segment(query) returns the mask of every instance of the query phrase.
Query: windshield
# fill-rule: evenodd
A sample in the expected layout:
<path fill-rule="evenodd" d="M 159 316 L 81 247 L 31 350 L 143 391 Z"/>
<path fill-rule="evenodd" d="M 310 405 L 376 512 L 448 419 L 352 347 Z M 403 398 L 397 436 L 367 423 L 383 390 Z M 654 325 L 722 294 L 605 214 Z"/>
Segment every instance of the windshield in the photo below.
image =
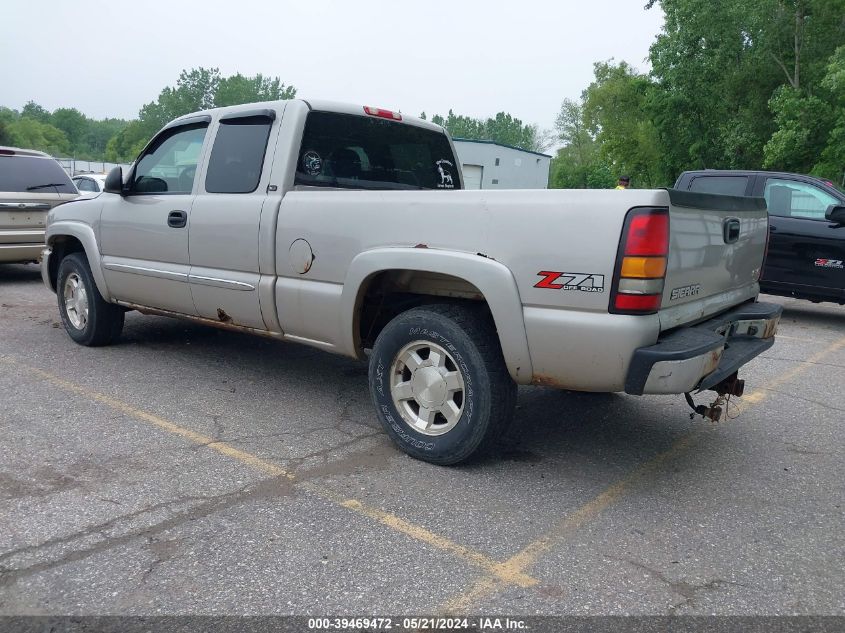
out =
<path fill-rule="evenodd" d="M 460 189 L 459 169 L 447 137 L 444 133 L 384 119 L 373 117 L 314 111 L 308 114 L 297 166 L 296 184 L 305 185 L 362 189 Z"/>
<path fill-rule="evenodd" d="M 57 191 L 61 193 L 78 194 L 69 177 L 56 161 L 50 158 L 44 158 L 28 156 L 0 156 L 0 192 L 22 192 L 53 193 Z"/>

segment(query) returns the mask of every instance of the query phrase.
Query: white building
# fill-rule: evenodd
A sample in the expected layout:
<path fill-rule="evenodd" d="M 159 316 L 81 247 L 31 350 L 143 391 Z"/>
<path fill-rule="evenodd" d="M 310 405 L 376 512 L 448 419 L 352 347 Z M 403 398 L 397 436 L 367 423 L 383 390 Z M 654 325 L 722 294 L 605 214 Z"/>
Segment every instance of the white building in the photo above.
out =
<path fill-rule="evenodd" d="M 536 152 L 524 150 L 487 140 L 476 140 L 455 138 L 454 141 L 457 157 L 461 164 L 465 189 L 544 189 L 548 187 L 551 156 Z"/>

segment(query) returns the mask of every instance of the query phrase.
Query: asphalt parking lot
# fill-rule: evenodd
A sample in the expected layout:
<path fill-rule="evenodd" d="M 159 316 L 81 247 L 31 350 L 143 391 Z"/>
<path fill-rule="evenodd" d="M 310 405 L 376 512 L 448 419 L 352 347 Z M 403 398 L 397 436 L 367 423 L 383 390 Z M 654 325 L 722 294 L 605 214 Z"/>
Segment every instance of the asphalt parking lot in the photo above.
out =
<path fill-rule="evenodd" d="M 446 614 L 845 614 L 845 494 L 845 307 L 781 299 L 785 310 L 777 344 L 745 369 L 746 397 L 729 409 L 732 419 L 718 424 L 690 420 L 683 398 L 569 393 L 543 388 L 521 388 L 517 421 L 498 455 L 467 467 L 443 468 L 412 460 L 393 448 L 372 414 L 364 364 L 306 348 L 130 312 L 120 344 L 98 349 L 75 346 L 60 326 L 54 296 L 43 287 L 36 265 L 0 267 L 0 614 L 290 614 L 307 615 Z"/>

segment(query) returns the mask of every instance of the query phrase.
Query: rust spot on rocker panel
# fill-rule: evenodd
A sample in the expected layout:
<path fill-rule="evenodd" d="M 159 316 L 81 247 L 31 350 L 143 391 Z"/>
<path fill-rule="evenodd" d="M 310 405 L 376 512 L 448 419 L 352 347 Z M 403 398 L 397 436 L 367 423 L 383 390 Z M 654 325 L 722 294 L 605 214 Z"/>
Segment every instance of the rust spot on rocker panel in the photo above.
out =
<path fill-rule="evenodd" d="M 142 314 L 163 316 L 176 318 L 230 331 L 245 332 L 257 335 L 280 340 L 285 337 L 282 331 L 277 332 L 255 328 L 248 326 L 244 326 L 229 322 L 175 312 L 121 301 L 118 304 L 130 309 L 136 310 Z"/>
<path fill-rule="evenodd" d="M 541 386 L 551 387 L 561 389 L 568 389 L 568 387 L 562 384 L 556 379 L 550 376 L 535 373 L 532 378 L 532 384 L 536 385 Z"/>
<path fill-rule="evenodd" d="M 232 323 L 232 319 L 222 308 L 218 308 L 217 311 L 218 318 L 221 322 L 226 323 Z"/>

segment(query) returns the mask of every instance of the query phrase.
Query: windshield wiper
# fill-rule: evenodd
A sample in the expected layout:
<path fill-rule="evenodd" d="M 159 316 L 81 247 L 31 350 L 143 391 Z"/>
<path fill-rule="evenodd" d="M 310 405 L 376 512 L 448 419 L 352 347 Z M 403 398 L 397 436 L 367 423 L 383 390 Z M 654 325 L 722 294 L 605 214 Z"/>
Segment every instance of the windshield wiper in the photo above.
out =
<path fill-rule="evenodd" d="M 51 187 L 57 188 L 58 187 L 62 187 L 66 186 L 66 183 L 45 183 L 47 184 L 42 184 L 30 186 L 25 189 L 28 191 Z"/>

